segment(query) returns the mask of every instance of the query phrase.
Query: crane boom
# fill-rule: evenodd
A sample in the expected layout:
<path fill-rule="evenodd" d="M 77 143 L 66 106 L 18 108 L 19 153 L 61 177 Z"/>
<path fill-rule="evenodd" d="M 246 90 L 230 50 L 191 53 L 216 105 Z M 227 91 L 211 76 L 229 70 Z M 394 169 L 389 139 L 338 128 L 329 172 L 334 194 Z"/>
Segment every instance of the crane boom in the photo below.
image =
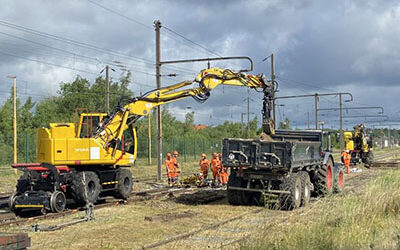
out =
<path fill-rule="evenodd" d="M 159 89 L 150 91 L 142 96 L 133 98 L 124 106 L 118 106 L 115 112 L 108 122 L 101 127 L 95 137 L 95 138 L 104 148 L 109 147 L 111 142 L 115 148 L 120 144 L 123 133 L 131 124 L 141 117 L 149 115 L 151 109 L 161 105 L 188 97 L 192 97 L 199 102 L 203 102 L 208 99 L 212 90 L 219 85 L 243 86 L 251 88 L 264 93 L 263 106 L 263 131 L 268 135 L 274 134 L 273 122 L 271 117 L 272 107 L 272 101 L 276 90 L 275 83 L 266 81 L 263 75 L 254 75 L 235 72 L 229 69 L 223 69 L 217 67 L 203 70 L 197 75 L 193 81 L 185 81 Z"/>

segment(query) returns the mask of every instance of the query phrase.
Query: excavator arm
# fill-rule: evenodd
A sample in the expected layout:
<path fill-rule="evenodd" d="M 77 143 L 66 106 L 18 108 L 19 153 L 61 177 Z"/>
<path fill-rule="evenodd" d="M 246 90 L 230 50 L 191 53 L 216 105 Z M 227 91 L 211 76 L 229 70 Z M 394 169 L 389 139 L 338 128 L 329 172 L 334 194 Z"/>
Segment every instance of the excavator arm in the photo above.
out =
<path fill-rule="evenodd" d="M 117 106 L 115 113 L 99 130 L 95 138 L 104 148 L 110 147 L 110 142 L 116 149 L 121 140 L 124 131 L 140 117 L 149 115 L 152 108 L 188 97 L 192 97 L 199 102 L 203 102 L 208 99 L 212 90 L 219 85 L 244 86 L 251 88 L 264 93 L 263 116 L 263 123 L 264 133 L 269 135 L 274 134 L 273 122 L 271 117 L 272 107 L 272 101 L 274 97 L 275 90 L 275 84 L 267 81 L 262 75 L 254 75 L 237 72 L 228 69 L 214 68 L 209 68 L 201 71 L 196 77 L 194 81 L 185 81 L 156 90 L 150 91 L 139 97 L 135 97 L 124 106 Z"/>

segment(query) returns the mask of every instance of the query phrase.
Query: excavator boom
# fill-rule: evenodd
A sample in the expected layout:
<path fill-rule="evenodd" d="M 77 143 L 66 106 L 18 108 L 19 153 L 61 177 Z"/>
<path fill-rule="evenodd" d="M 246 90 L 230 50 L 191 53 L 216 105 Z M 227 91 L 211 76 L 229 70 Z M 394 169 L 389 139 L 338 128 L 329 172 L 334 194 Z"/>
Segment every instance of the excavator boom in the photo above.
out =
<path fill-rule="evenodd" d="M 185 81 L 156 90 L 152 90 L 140 97 L 133 98 L 129 103 L 122 107 L 117 107 L 116 111 L 109 121 L 98 132 L 95 139 L 106 148 L 112 141 L 115 148 L 121 143 L 123 132 L 133 123 L 139 118 L 143 116 L 147 116 L 152 108 L 188 97 L 192 97 L 199 102 L 205 102 L 209 97 L 211 91 L 219 85 L 243 86 L 251 88 L 264 93 L 263 118 L 263 123 L 264 133 L 270 135 L 274 133 L 273 122 L 271 116 L 272 106 L 272 102 L 275 91 L 275 84 L 267 81 L 262 75 L 254 75 L 237 72 L 227 69 L 216 68 L 204 69 L 197 75 L 194 81 Z"/>

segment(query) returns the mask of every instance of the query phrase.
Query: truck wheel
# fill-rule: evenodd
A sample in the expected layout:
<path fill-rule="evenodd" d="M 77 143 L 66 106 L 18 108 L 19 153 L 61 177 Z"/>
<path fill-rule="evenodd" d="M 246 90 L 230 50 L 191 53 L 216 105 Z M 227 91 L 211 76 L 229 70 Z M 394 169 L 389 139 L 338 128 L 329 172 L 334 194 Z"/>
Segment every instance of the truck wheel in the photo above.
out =
<path fill-rule="evenodd" d="M 232 205 L 243 205 L 242 200 L 242 196 L 241 191 L 235 190 L 230 189 L 230 187 L 241 187 L 241 179 L 236 176 L 231 174 L 229 177 L 227 189 L 227 194 L 228 202 Z"/>
<path fill-rule="evenodd" d="M 280 190 L 287 191 L 291 192 L 288 194 L 281 194 L 280 197 L 280 203 L 281 209 L 290 210 L 294 209 L 299 207 L 301 203 L 302 192 L 302 188 L 300 176 L 296 173 L 291 173 L 288 177 L 284 179 L 280 186 Z"/>
<path fill-rule="evenodd" d="M 132 175 L 129 169 L 120 169 L 119 173 L 118 174 L 118 182 L 117 186 L 118 190 L 116 191 L 115 198 L 120 199 L 128 199 L 132 191 Z"/>
<path fill-rule="evenodd" d="M 305 171 L 302 171 L 299 173 L 300 175 L 302 189 L 301 204 L 301 206 L 306 206 L 309 204 L 311 195 L 311 183 L 309 174 Z"/>
<path fill-rule="evenodd" d="M 344 172 L 342 168 L 341 167 L 336 175 L 336 176 L 334 184 L 334 190 L 332 190 L 336 193 L 338 193 L 342 192 L 344 184 Z"/>
<path fill-rule="evenodd" d="M 66 205 L 66 198 L 64 193 L 59 191 L 56 191 L 52 193 L 50 199 L 50 207 L 52 212 L 56 213 L 61 212 L 65 209 Z"/>
<path fill-rule="evenodd" d="M 315 191 L 317 195 L 321 195 L 323 196 L 332 194 L 334 181 L 333 176 L 333 163 L 331 158 L 330 157 L 326 164 L 322 165 L 316 172 L 315 176 L 314 177 L 315 183 L 314 181 L 315 187 Z"/>
<path fill-rule="evenodd" d="M 96 173 L 91 171 L 83 171 L 77 173 L 74 178 L 71 188 L 73 192 L 73 196 L 75 201 L 80 205 L 85 205 L 88 203 L 94 203 L 97 201 L 101 188 L 99 179 Z"/>

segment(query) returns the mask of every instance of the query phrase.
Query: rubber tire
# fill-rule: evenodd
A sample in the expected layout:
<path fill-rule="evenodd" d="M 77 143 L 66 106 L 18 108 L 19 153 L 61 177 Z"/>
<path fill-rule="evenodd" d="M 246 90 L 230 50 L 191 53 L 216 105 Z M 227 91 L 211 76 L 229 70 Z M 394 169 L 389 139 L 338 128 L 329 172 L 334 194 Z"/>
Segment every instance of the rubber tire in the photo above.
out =
<path fill-rule="evenodd" d="M 305 171 L 302 171 L 298 174 L 300 175 L 302 190 L 301 200 L 301 204 L 300 206 L 304 207 L 308 205 L 310 203 L 311 191 L 311 183 L 309 174 Z"/>
<path fill-rule="evenodd" d="M 344 183 L 344 172 L 342 168 L 340 168 L 335 176 L 334 188 L 333 192 L 336 193 L 341 193 L 343 191 Z"/>
<path fill-rule="evenodd" d="M 124 199 L 124 200 L 128 199 L 130 195 L 132 192 L 133 179 L 132 176 L 131 171 L 127 169 L 120 169 L 118 175 L 118 182 L 117 186 L 118 190 L 116 191 L 115 198 L 120 199 Z"/>
<path fill-rule="evenodd" d="M 95 203 L 97 200 L 100 193 L 101 189 L 100 181 L 96 173 L 91 171 L 82 171 L 76 173 L 71 186 L 72 191 L 75 202 L 79 205 L 86 205 L 88 201 L 88 203 Z M 90 188 L 93 192 L 86 193 Z M 91 187 L 88 186 L 90 182 Z"/>
<path fill-rule="evenodd" d="M 24 172 L 22 176 L 18 179 L 16 187 L 16 190 L 17 194 L 21 194 L 28 190 L 29 185 L 30 185 L 28 177 L 28 172 Z"/>
<path fill-rule="evenodd" d="M 291 210 L 300 207 L 301 203 L 302 191 L 301 179 L 299 174 L 295 173 L 291 173 L 289 176 L 284 179 L 280 185 L 280 190 L 287 191 L 291 192 L 289 193 L 291 194 L 281 194 L 279 198 L 280 202 L 280 208 L 286 210 Z"/>
<path fill-rule="evenodd" d="M 228 182 L 227 191 L 227 196 L 229 204 L 234 205 L 243 205 L 242 198 L 242 192 L 237 190 L 233 190 L 228 187 L 241 187 L 241 179 L 236 176 L 237 175 L 230 174 Z"/>
<path fill-rule="evenodd" d="M 365 167 L 367 168 L 371 168 L 370 167 L 374 159 L 374 156 L 372 151 L 370 151 L 366 153 L 366 156 L 363 162 Z"/>
<path fill-rule="evenodd" d="M 50 207 L 52 212 L 55 213 L 63 212 L 66 206 L 66 198 L 64 193 L 59 191 L 56 191 L 52 193 L 50 199 Z"/>
<path fill-rule="evenodd" d="M 237 177 L 235 174 L 231 174 L 228 181 L 227 194 L 229 203 L 233 205 L 249 205 L 253 204 L 254 199 L 256 196 L 251 192 L 236 190 L 229 189 L 230 186 L 235 187 L 245 187 L 245 183 L 244 183 L 242 178 L 241 177 Z"/>
<path fill-rule="evenodd" d="M 329 158 L 326 164 L 322 165 L 316 172 L 314 176 L 314 183 L 315 191 L 316 195 L 322 196 L 331 195 L 333 191 L 334 178 L 333 177 L 333 162 L 331 158 Z"/>

